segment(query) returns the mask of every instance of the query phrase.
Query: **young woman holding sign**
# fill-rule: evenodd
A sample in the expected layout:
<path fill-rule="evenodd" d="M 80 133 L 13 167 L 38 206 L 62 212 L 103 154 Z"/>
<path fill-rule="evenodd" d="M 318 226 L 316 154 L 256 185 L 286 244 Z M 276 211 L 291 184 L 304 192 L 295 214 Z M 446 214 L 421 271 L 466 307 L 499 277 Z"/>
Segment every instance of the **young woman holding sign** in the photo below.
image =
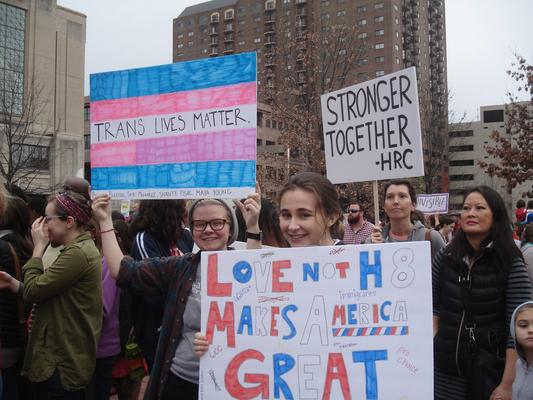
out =
<path fill-rule="evenodd" d="M 110 200 L 109 196 L 101 196 L 96 198 L 93 204 L 93 214 L 99 222 L 103 237 L 103 250 L 110 272 L 117 280 L 117 287 L 130 288 L 155 300 L 165 302 L 165 307 L 158 345 L 148 387 L 144 399 L 198 399 L 198 388 L 199 361 L 194 348 L 197 340 L 194 336 L 200 329 L 200 255 L 189 253 L 179 257 L 152 258 L 136 261 L 129 257 L 124 257 L 116 240 L 111 219 Z M 202 251 L 227 250 L 238 234 L 238 227 L 233 207 L 224 201 L 217 199 L 203 199 L 193 203 L 189 211 L 189 221 L 194 241 Z M 259 233 L 258 221 L 260 209 L 260 194 L 254 194 L 242 203 L 236 203 L 243 214 L 247 224 L 247 231 L 253 235 Z M 249 238 L 247 248 L 260 248 L 260 241 Z M 200 334 L 200 346 L 204 342 Z"/>
<path fill-rule="evenodd" d="M 466 194 L 459 222 L 461 228 L 446 248 L 435 257 L 433 264 L 433 303 L 435 346 L 435 399 L 457 400 L 511 400 L 511 388 L 514 376 L 514 368 L 517 356 L 509 329 L 509 325 L 513 311 L 518 305 L 530 299 L 531 286 L 521 253 L 512 238 L 511 224 L 503 201 L 497 192 L 484 185 L 471 190 Z"/>
<path fill-rule="evenodd" d="M 366 243 L 379 243 L 428 240 L 431 244 L 431 251 L 432 257 L 438 253 L 445 245 L 443 238 L 436 230 L 429 230 L 419 221 L 413 222 L 412 215 L 416 207 L 416 193 L 410 182 L 401 180 L 402 181 L 392 181 L 385 185 L 384 204 L 384 210 L 390 222 L 383 228 L 377 225 Z"/>

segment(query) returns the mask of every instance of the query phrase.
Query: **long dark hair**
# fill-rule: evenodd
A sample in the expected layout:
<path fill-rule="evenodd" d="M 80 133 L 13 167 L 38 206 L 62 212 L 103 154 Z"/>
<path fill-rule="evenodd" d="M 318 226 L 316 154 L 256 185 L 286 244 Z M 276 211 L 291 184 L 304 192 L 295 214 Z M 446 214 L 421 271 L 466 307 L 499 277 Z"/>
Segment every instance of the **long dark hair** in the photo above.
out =
<path fill-rule="evenodd" d="M 511 266 L 514 259 L 518 257 L 523 259 L 522 254 L 513 239 L 511 226 L 512 226 L 503 200 L 499 194 L 494 190 L 487 186 L 478 186 L 471 189 L 464 195 L 465 200 L 471 193 L 477 192 L 485 199 L 493 215 L 493 222 L 489 233 L 481 244 L 482 249 L 492 242 L 492 246 L 504 270 L 508 270 Z M 472 257 L 475 255 L 475 251 L 470 244 L 464 232 L 460 229 L 450 243 L 448 249 L 452 257 L 456 261 L 461 261 L 465 256 Z"/>
<path fill-rule="evenodd" d="M 29 207 L 21 198 L 15 196 L 9 197 L 6 198 L 7 202 L 7 206 L 3 215 L 0 216 L 0 228 L 12 230 L 14 233 L 16 245 L 28 258 L 31 256 L 33 249 L 33 245 L 29 235 L 29 231 L 31 222 Z"/>
<path fill-rule="evenodd" d="M 131 231 L 134 236 L 138 233 L 144 231 L 149 231 L 158 241 L 169 244 L 177 241 L 182 238 L 184 229 L 183 225 L 186 212 L 186 205 L 184 200 L 142 200 L 139 205 L 138 214 L 133 220 L 131 224 Z"/>

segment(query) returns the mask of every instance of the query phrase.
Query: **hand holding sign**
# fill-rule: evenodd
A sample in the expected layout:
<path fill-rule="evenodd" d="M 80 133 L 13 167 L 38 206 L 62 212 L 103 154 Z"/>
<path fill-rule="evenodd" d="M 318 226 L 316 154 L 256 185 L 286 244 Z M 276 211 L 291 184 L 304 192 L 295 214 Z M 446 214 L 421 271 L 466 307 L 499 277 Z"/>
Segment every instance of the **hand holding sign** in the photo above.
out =
<path fill-rule="evenodd" d="M 202 333 L 198 332 L 195 334 L 195 338 L 193 342 L 194 351 L 196 355 L 200 358 L 208 351 L 209 347 L 209 343 L 207 339 Z"/>
<path fill-rule="evenodd" d="M 370 237 L 371 239 L 371 243 L 378 243 L 378 244 L 383 242 L 382 231 L 382 229 L 380 225 L 378 220 L 378 224 L 374 226 L 373 231 Z"/>

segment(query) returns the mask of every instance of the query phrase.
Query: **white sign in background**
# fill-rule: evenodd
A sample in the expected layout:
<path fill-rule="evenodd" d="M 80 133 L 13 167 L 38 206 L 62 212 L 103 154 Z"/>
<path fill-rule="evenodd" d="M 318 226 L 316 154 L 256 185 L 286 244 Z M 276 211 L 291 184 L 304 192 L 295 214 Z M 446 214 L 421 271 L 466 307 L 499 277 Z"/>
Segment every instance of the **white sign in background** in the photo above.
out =
<path fill-rule="evenodd" d="M 212 340 L 209 350 L 201 359 L 199 399 L 229 399 L 236 398 L 259 399 L 380 399 L 425 400 L 433 397 L 433 349 L 430 250 L 428 241 L 374 245 L 319 247 L 297 249 L 272 249 L 202 253 L 202 329 Z"/>
<path fill-rule="evenodd" d="M 322 95 L 321 102 L 327 176 L 334 183 L 369 181 L 420 176 L 424 176 L 423 156 L 420 126 L 418 97 L 415 67 L 411 67 L 397 72 Z"/>
<path fill-rule="evenodd" d="M 449 193 L 440 193 L 438 194 L 417 194 L 417 209 L 427 214 L 446 214 L 448 211 Z"/>

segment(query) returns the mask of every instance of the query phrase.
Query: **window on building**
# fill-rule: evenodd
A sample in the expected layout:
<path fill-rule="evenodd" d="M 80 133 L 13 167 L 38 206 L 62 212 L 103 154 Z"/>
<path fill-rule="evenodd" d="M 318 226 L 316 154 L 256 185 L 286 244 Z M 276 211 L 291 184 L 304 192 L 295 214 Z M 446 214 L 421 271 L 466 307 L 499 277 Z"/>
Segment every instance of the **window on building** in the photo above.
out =
<path fill-rule="evenodd" d="M 84 108 L 84 121 L 90 121 L 90 107 L 89 105 L 85 105 Z"/>
<path fill-rule="evenodd" d="M 503 122 L 504 120 L 504 111 L 505 110 L 502 109 L 498 110 L 492 110 L 484 111 L 483 114 L 483 121 L 484 123 L 488 123 Z"/>
<path fill-rule="evenodd" d="M 385 59 L 385 57 L 383 56 L 378 56 L 380 57 L 375 57 L 375 62 L 378 63 L 384 63 Z"/>
<path fill-rule="evenodd" d="M 0 2 L 0 98 L 5 99 L 8 106 L 7 113 L 21 114 L 23 106 L 24 80 L 25 22 L 26 15 L 23 9 L 6 4 Z"/>
<path fill-rule="evenodd" d="M 462 131 L 452 131 L 448 134 L 450 138 L 457 138 L 468 137 L 472 137 L 474 134 L 473 130 L 464 130 Z"/>
<path fill-rule="evenodd" d="M 378 70 L 375 72 L 375 76 L 377 77 L 382 76 L 385 74 L 384 70 Z"/>
<path fill-rule="evenodd" d="M 368 60 L 367 58 L 361 58 L 357 61 L 358 65 L 362 65 L 367 64 Z"/>
<path fill-rule="evenodd" d="M 364 39 L 368 37 L 367 33 L 366 32 L 362 32 L 358 34 L 358 39 Z"/>
<path fill-rule="evenodd" d="M 366 5 L 361 6 L 357 7 L 357 13 L 360 14 L 364 13 L 368 10 L 367 9 Z"/>
<path fill-rule="evenodd" d="M 232 19 L 234 18 L 234 10 L 232 9 L 227 9 L 229 10 L 225 10 L 224 15 L 225 20 Z"/>
<path fill-rule="evenodd" d="M 359 26 L 363 26 L 367 25 L 367 20 L 365 19 L 361 19 L 357 21 L 357 25 Z"/>
<path fill-rule="evenodd" d="M 265 3 L 265 10 L 273 10 L 277 7 L 276 6 L 275 0 L 267 0 Z"/>
<path fill-rule="evenodd" d="M 383 9 L 384 7 L 384 3 L 382 2 L 378 2 L 380 3 L 375 3 L 374 6 L 375 9 Z"/>
<path fill-rule="evenodd" d="M 260 43 L 261 41 L 261 39 L 259 38 L 254 38 L 254 43 Z"/>
<path fill-rule="evenodd" d="M 375 49 L 384 49 L 384 43 L 376 43 L 375 45 Z"/>
<path fill-rule="evenodd" d="M 474 160 L 451 160 L 450 159 L 449 164 L 450 167 L 455 166 L 473 166 L 474 164 Z"/>
<path fill-rule="evenodd" d="M 216 13 L 212 13 L 210 18 L 212 23 L 216 23 L 219 22 L 220 16 L 218 12 L 214 12 Z"/>
<path fill-rule="evenodd" d="M 464 174 L 460 175 L 449 175 L 449 180 L 452 181 L 470 181 L 474 180 L 474 175 L 472 174 Z"/>
<path fill-rule="evenodd" d="M 339 12 L 338 10 L 336 14 L 337 16 L 338 17 L 344 16 L 346 15 L 346 11 L 344 10 L 339 10 Z"/>
<path fill-rule="evenodd" d="M 189 31 L 191 32 L 188 32 L 188 36 L 190 37 L 194 36 L 194 32 L 193 31 Z"/>
<path fill-rule="evenodd" d="M 90 148 L 90 134 L 85 134 L 84 137 L 84 148 L 85 150 L 89 150 Z"/>
<path fill-rule="evenodd" d="M 458 146 L 450 146 L 449 148 L 449 152 L 461 152 L 472 151 L 474 150 L 474 146 L 472 145 L 460 145 Z"/>
<path fill-rule="evenodd" d="M 384 16 L 376 16 L 374 20 L 375 20 L 376 23 L 383 22 L 384 20 Z"/>
<path fill-rule="evenodd" d="M 368 72 L 361 72 L 357 74 L 357 77 L 359 81 L 369 80 L 368 79 Z"/>
<path fill-rule="evenodd" d="M 184 44 L 182 43 L 178 43 L 177 46 L 178 49 L 180 49 L 184 47 Z"/>
<path fill-rule="evenodd" d="M 13 157 L 15 157 L 17 164 L 24 165 L 25 168 L 31 169 L 48 170 L 49 168 L 49 147 L 40 145 L 31 145 L 19 143 L 14 143 L 14 152 Z"/>
<path fill-rule="evenodd" d="M 184 37 L 183 33 L 179 33 L 177 36 L 178 39 L 182 39 Z"/>
<path fill-rule="evenodd" d="M 207 15 L 201 15 L 199 18 L 199 25 L 203 25 L 207 24 Z"/>
<path fill-rule="evenodd" d="M 383 36 L 385 31 L 383 30 L 385 29 L 380 29 L 375 31 L 375 36 Z"/>

